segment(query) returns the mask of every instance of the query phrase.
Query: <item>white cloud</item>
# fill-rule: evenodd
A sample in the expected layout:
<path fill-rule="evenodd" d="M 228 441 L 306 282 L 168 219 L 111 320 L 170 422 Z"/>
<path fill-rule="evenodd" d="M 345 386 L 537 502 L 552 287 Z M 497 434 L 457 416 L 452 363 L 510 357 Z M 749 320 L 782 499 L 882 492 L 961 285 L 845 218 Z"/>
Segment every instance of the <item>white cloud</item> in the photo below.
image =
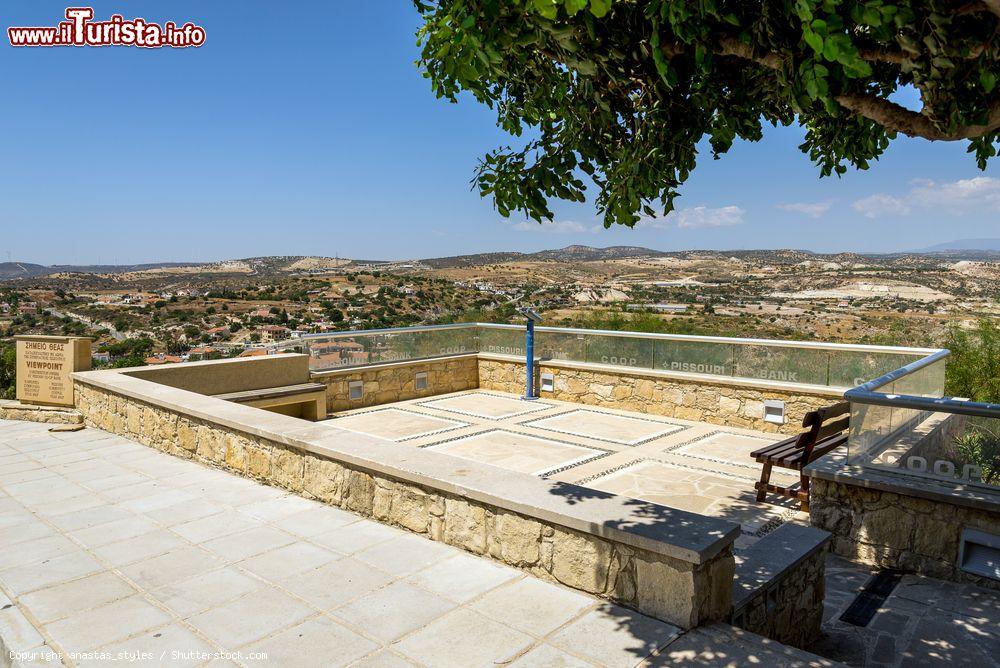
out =
<path fill-rule="evenodd" d="M 533 221 L 522 221 L 513 225 L 514 230 L 526 232 L 547 232 L 564 234 L 569 233 L 580 233 L 587 232 L 588 228 L 584 225 L 575 221 L 568 220 L 564 221 L 560 221 L 537 223 Z"/>
<path fill-rule="evenodd" d="M 737 225 L 743 223 L 744 210 L 736 206 L 728 206 L 714 209 L 702 206 L 688 209 L 680 209 L 675 212 L 676 225 L 680 228 L 692 228 L 717 227 Z"/>
<path fill-rule="evenodd" d="M 947 207 L 956 212 L 983 208 L 988 211 L 1000 211 L 1000 178 L 981 176 L 942 184 L 927 180 L 915 181 L 910 194 L 913 199 L 925 206 Z"/>
<path fill-rule="evenodd" d="M 703 206 L 681 209 L 676 209 L 665 217 L 643 219 L 640 223 L 644 223 L 659 229 L 674 227 L 681 229 L 688 228 L 706 228 L 738 225 L 744 222 L 745 211 L 737 206 L 730 205 L 718 208 L 710 208 Z"/>
<path fill-rule="evenodd" d="M 903 215 L 910 212 L 910 207 L 902 200 L 885 193 L 877 193 L 856 201 L 852 205 L 854 209 L 866 217 L 872 219 L 890 215 Z"/>
<path fill-rule="evenodd" d="M 1000 179 L 994 177 L 980 176 L 951 182 L 939 183 L 926 179 L 916 179 L 912 181 L 910 190 L 901 198 L 884 193 L 877 193 L 853 203 L 853 208 L 867 217 L 872 218 L 891 215 L 907 215 L 915 208 L 924 211 L 953 215 L 965 213 L 988 212 L 1000 212 Z"/>
<path fill-rule="evenodd" d="M 812 218 L 820 218 L 832 207 L 832 201 L 815 202 L 783 203 L 776 205 L 776 208 L 787 211 L 802 214 Z"/>

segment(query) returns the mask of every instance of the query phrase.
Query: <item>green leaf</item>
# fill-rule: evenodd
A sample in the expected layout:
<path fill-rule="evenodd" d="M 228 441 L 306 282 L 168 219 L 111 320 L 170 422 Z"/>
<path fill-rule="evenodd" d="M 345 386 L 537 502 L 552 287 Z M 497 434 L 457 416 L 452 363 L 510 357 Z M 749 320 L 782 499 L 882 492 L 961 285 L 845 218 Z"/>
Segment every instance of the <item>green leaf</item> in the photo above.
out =
<path fill-rule="evenodd" d="M 565 0 L 564 5 L 568 14 L 573 16 L 587 7 L 588 0 Z"/>
<path fill-rule="evenodd" d="M 556 5 L 554 0 L 533 0 L 533 5 L 536 12 L 547 19 L 555 19 L 558 11 L 558 6 Z"/>
<path fill-rule="evenodd" d="M 590 10 L 593 15 L 598 18 L 602 18 L 610 11 L 612 0 L 590 0 Z"/>
<path fill-rule="evenodd" d="M 996 75 L 989 71 L 983 70 L 980 74 L 980 82 L 986 93 L 991 93 L 996 85 L 997 79 Z"/>
<path fill-rule="evenodd" d="M 818 34 L 811 30 L 807 29 L 803 34 L 803 37 L 806 42 L 814 51 L 817 55 L 823 53 L 823 38 Z"/>

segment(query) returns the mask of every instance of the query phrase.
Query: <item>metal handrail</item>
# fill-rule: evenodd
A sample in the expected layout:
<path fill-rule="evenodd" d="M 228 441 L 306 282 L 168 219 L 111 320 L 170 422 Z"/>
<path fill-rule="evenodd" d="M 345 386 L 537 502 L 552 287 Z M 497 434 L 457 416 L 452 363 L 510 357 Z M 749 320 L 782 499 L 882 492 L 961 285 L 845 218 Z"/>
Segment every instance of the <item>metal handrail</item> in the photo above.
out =
<path fill-rule="evenodd" d="M 1000 403 L 975 402 L 953 397 L 927 397 L 912 395 L 878 392 L 876 390 L 918 371 L 949 356 L 951 352 L 945 348 L 935 353 L 890 372 L 857 387 L 847 390 L 844 395 L 845 399 L 855 403 L 936 412 L 944 412 L 979 417 L 1000 418 Z"/>

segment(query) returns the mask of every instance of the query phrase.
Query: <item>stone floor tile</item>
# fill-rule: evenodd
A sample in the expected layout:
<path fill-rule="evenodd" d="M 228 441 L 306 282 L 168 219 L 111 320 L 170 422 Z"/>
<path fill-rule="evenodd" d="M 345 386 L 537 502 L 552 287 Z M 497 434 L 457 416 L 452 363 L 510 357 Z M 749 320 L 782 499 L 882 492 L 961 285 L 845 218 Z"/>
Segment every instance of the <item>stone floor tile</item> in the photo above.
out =
<path fill-rule="evenodd" d="M 244 531 L 224 536 L 202 543 L 201 546 L 227 561 L 232 562 L 243 560 L 296 541 L 296 537 L 271 526 L 261 526 Z"/>
<path fill-rule="evenodd" d="M 231 567 L 226 567 L 204 573 L 161 587 L 150 592 L 152 597 L 175 612 L 179 617 L 184 618 L 205 611 L 255 591 L 263 589 L 266 585 L 260 581 Z"/>
<path fill-rule="evenodd" d="M 508 624 L 529 634 L 544 636 L 597 603 L 595 599 L 572 590 L 531 577 L 527 577 L 492 591 L 470 604 L 472 608 L 494 619 Z"/>
<path fill-rule="evenodd" d="M 282 518 L 274 524 L 284 530 L 299 536 L 309 538 L 332 531 L 361 520 L 358 515 L 336 508 L 321 506 L 302 511 Z"/>
<path fill-rule="evenodd" d="M 20 603 L 30 611 L 40 622 L 45 623 L 78 613 L 84 610 L 100 606 L 119 599 L 130 597 L 138 592 L 125 581 L 110 570 L 51 587 L 35 591 L 20 598 Z"/>
<path fill-rule="evenodd" d="M 18 595 L 95 573 L 104 570 L 103 566 L 91 556 L 80 549 L 41 561 L 8 569 L 0 572 L 0 580 L 12 591 Z"/>
<path fill-rule="evenodd" d="M 410 576 L 408 581 L 432 592 L 460 603 L 464 603 L 486 592 L 512 580 L 523 577 L 521 572 L 489 560 L 462 553 L 459 553 L 436 563 Z"/>
<path fill-rule="evenodd" d="M 111 567 L 116 568 L 154 557 L 190 544 L 167 529 L 154 529 L 156 530 L 127 539 L 92 548 L 92 552 L 98 557 L 106 561 Z"/>
<path fill-rule="evenodd" d="M 350 668 L 416 668 L 416 664 L 388 649 L 384 649 L 373 653 L 352 664 Z"/>
<path fill-rule="evenodd" d="M 331 610 L 387 585 L 393 581 L 393 577 L 369 565 L 349 557 L 345 557 L 318 568 L 303 572 L 278 580 L 276 584 L 302 598 L 321 610 Z"/>
<path fill-rule="evenodd" d="M 399 577 L 409 575 L 436 562 L 458 553 L 457 549 L 439 542 L 431 541 L 424 537 L 412 534 L 406 534 L 389 541 L 376 544 L 355 554 L 356 558 Z"/>
<path fill-rule="evenodd" d="M 70 540 L 61 535 L 52 533 L 32 540 L 11 543 L 9 549 L 0 550 L 0 572 L 16 566 L 25 565 L 42 560 L 51 558 L 78 550 L 78 546 Z M 17 548 L 11 547 L 17 543 Z"/>
<path fill-rule="evenodd" d="M 103 491 L 102 495 L 110 499 L 115 502 L 120 502 L 156 494 L 170 488 L 162 483 L 148 477 L 142 481 L 135 484 L 110 488 Z"/>
<path fill-rule="evenodd" d="M 23 652 L 43 644 L 45 640 L 38 630 L 27 618 L 19 607 L 7 604 L 0 609 L 0 638 L 5 651 L 0 657 L 0 663 L 10 666 L 8 652 Z"/>
<path fill-rule="evenodd" d="M 296 495 L 287 494 L 277 498 L 269 499 L 240 506 L 239 511 L 256 519 L 268 522 L 275 522 L 285 517 L 320 507 L 318 503 Z"/>
<path fill-rule="evenodd" d="M 595 664 L 580 659 L 550 645 L 544 643 L 537 646 L 509 665 L 513 668 L 593 668 Z"/>
<path fill-rule="evenodd" d="M 466 608 L 460 608 L 436 620 L 425 627 L 394 644 L 395 650 L 422 663 L 439 667 L 466 668 L 470 666 L 505 665 L 526 651 L 536 641 L 529 636 Z"/>
<path fill-rule="evenodd" d="M 70 532 L 68 536 L 90 548 L 93 548 L 142 535 L 159 528 L 153 521 L 143 517 L 134 515 L 106 523 Z"/>
<path fill-rule="evenodd" d="M 256 652 L 264 653 L 267 658 L 257 661 L 246 661 L 248 666 L 294 666 L 298 668 L 330 668 L 345 666 L 377 649 L 378 645 L 332 620 L 324 617 L 315 617 L 270 637 L 250 644 L 242 648 L 243 653 Z"/>
<path fill-rule="evenodd" d="M 901 651 L 903 666 L 967 666 L 978 668 L 997 664 L 1000 656 L 1000 633 L 996 618 L 991 619 L 975 618 L 944 610 L 935 610 L 918 622 L 910 643 Z M 878 649 L 877 644 L 871 654 L 873 660 Z"/>
<path fill-rule="evenodd" d="M 329 548 L 341 553 L 349 555 L 386 541 L 405 536 L 406 532 L 397 528 L 363 519 L 356 522 L 326 533 L 312 537 L 311 541 Z"/>
<path fill-rule="evenodd" d="M 253 503 L 277 498 L 288 493 L 285 491 L 233 476 L 230 483 L 223 485 L 216 483 L 212 485 L 202 487 L 201 491 L 205 499 L 213 502 L 236 507 L 240 507 Z"/>
<path fill-rule="evenodd" d="M 188 619 L 189 623 L 222 647 L 235 648 L 274 634 L 316 614 L 312 609 L 293 598 L 271 587 L 265 587 L 248 595 L 228 602 L 202 613 L 193 616 Z"/>
<path fill-rule="evenodd" d="M 6 526 L 0 527 L 4 539 L 5 552 L 12 551 L 13 546 L 30 541 L 55 537 L 59 534 L 46 524 L 30 516 L 24 522 Z"/>
<path fill-rule="evenodd" d="M 100 647 L 99 651 L 115 656 L 136 657 L 146 654 L 150 656 L 149 660 L 136 659 L 132 660 L 124 659 L 116 662 L 122 664 L 144 666 L 166 665 L 175 668 L 193 667 L 203 665 L 207 659 L 218 651 L 214 646 L 182 625 L 174 623 L 167 626 L 149 629 L 133 637 Z M 79 662 L 79 666 L 108 666 L 108 660 L 97 660 L 93 662 Z"/>
<path fill-rule="evenodd" d="M 41 481 L 49 480 L 60 477 L 56 472 L 50 469 L 25 469 L 20 471 L 3 471 L 0 475 L 0 487 L 6 488 L 8 492 L 14 493 L 35 491 L 35 487 L 29 487 L 18 490 L 17 487 L 27 484 L 29 485 Z"/>
<path fill-rule="evenodd" d="M 126 472 L 107 477 L 96 479 L 79 480 L 81 486 L 94 491 L 101 492 L 105 490 L 126 487 L 148 481 L 147 477 L 137 472 L 127 471 Z"/>
<path fill-rule="evenodd" d="M 57 643 L 70 652 L 95 649 L 153 627 L 160 626 L 168 622 L 170 617 L 167 613 L 154 606 L 142 597 L 137 595 L 82 612 L 48 625 L 47 629 Z"/>
<path fill-rule="evenodd" d="M 209 517 L 226 511 L 224 506 L 207 501 L 195 499 L 152 510 L 146 511 L 143 515 L 165 526 L 170 527 Z"/>
<path fill-rule="evenodd" d="M 167 488 L 162 491 L 157 493 L 120 502 L 118 506 L 137 513 L 143 513 L 148 511 L 170 506 L 185 501 L 198 499 L 199 495 L 182 489 L 171 488 Z"/>
<path fill-rule="evenodd" d="M 237 563 L 238 567 L 245 569 L 263 578 L 276 581 L 291 575 L 299 573 L 319 567 L 341 558 L 342 556 L 326 549 L 306 543 L 300 542 L 277 548 Z"/>
<path fill-rule="evenodd" d="M 152 589 L 188 578 L 218 568 L 223 562 L 203 549 L 192 546 L 183 546 L 157 556 L 122 567 L 121 572 L 127 577 L 145 589 Z"/>
<path fill-rule="evenodd" d="M 680 630 L 671 625 L 614 605 L 603 604 L 598 608 L 591 611 L 552 635 L 548 641 L 559 648 L 586 657 L 595 662 L 610 668 L 635 666 L 653 652 L 664 646 L 679 635 Z"/>
<path fill-rule="evenodd" d="M 367 595 L 335 610 L 332 614 L 355 628 L 364 629 L 371 635 L 385 642 L 391 642 L 423 626 L 454 608 L 454 603 L 404 582 L 396 582 L 388 586 Z"/>
<path fill-rule="evenodd" d="M 174 526 L 170 529 L 187 540 L 196 543 L 206 542 L 219 537 L 262 526 L 263 522 L 232 511 L 228 511 Z"/>
<path fill-rule="evenodd" d="M 51 516 L 47 519 L 61 531 L 70 532 L 86 528 L 103 525 L 115 521 L 134 518 L 135 515 L 121 508 L 111 505 L 104 505 Z"/>
<path fill-rule="evenodd" d="M 15 485 L 6 485 L 6 491 L 27 507 L 31 508 L 47 506 L 85 494 L 87 490 L 58 475 L 52 475 L 42 479 Z"/>
<path fill-rule="evenodd" d="M 107 505 L 107 501 L 97 496 L 91 492 L 85 492 L 77 496 L 47 504 L 33 506 L 32 510 L 39 516 L 46 518 L 74 511 L 97 507 Z"/>

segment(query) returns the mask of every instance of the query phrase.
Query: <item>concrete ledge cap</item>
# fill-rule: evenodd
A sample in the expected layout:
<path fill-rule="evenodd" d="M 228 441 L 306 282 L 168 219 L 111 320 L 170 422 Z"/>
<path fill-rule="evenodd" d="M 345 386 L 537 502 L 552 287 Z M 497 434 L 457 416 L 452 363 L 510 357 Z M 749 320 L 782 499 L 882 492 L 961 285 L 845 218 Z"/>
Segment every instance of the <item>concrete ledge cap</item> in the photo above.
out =
<path fill-rule="evenodd" d="M 953 483 L 943 480 L 927 477 L 920 477 L 849 464 L 847 454 L 835 451 L 816 460 L 804 468 L 804 473 L 810 477 L 837 483 L 934 501 L 956 506 L 962 506 L 995 513 L 1000 511 L 1000 492 L 993 492 L 957 481 Z"/>
<path fill-rule="evenodd" d="M 751 598 L 774 582 L 780 580 L 783 574 L 820 550 L 825 549 L 831 538 L 831 533 L 809 526 L 792 523 L 785 523 L 767 535 L 742 553 L 742 560 L 737 563 L 732 593 L 732 604 L 734 609 L 738 609 Z"/>
<path fill-rule="evenodd" d="M 536 477 L 341 429 L 325 422 L 314 423 L 162 385 L 114 371 L 74 372 L 76 381 L 157 406 L 194 418 L 217 424 L 332 459 L 357 468 L 473 500 L 554 524 L 690 563 L 703 564 L 731 545 L 740 532 L 739 524 L 574 485 L 548 481 Z"/>

